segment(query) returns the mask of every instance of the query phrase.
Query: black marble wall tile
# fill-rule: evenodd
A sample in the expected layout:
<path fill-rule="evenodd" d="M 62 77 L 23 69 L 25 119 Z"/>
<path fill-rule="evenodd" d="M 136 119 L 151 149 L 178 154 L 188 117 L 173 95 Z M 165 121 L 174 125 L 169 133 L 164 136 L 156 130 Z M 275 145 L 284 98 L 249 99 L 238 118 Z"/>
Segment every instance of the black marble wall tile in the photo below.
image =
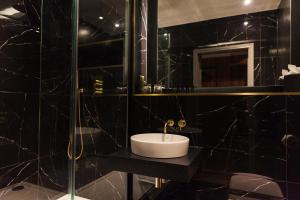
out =
<path fill-rule="evenodd" d="M 127 97 L 97 96 L 99 97 L 85 95 L 81 97 L 81 121 L 82 131 L 86 132 L 83 138 L 84 144 L 83 155 L 81 159 L 77 161 L 76 182 L 76 188 L 79 188 L 87 184 L 100 178 L 104 175 L 101 170 L 101 166 L 99 164 L 99 157 L 115 152 L 126 147 L 126 107 Z M 77 149 L 80 150 L 79 134 L 78 136 Z"/>
<path fill-rule="evenodd" d="M 35 176 L 36 177 L 38 153 L 37 149 L 38 147 L 37 133 L 38 109 L 36 106 L 38 102 L 38 96 L 31 94 L 20 94 L 12 93 L 8 94 L 0 93 L 0 113 L 1 119 L 0 125 L 1 129 L 0 142 L 1 168 L 0 172 L 1 177 L 0 188 L 12 185 L 25 180 L 36 182 Z"/>
<path fill-rule="evenodd" d="M 288 183 L 289 199 L 296 199 L 300 196 L 299 190 L 300 186 L 299 182 L 300 178 L 298 170 L 300 166 L 300 162 L 298 158 L 300 147 L 300 128 L 299 124 L 300 106 L 300 98 L 298 97 L 293 97 L 291 96 L 287 98 L 287 112 L 288 110 L 287 117 L 287 128 L 286 132 L 287 136 L 284 141 L 286 145 L 287 163 L 287 179 Z"/>
<path fill-rule="evenodd" d="M 286 66 L 291 63 L 291 1 L 287 0 L 282 0 L 279 7 L 279 12 L 278 29 L 278 33 L 279 39 L 278 43 L 279 49 L 278 51 L 279 57 L 278 65 L 282 68 Z"/>
<path fill-rule="evenodd" d="M 27 182 L 37 183 L 38 159 L 38 100 L 40 59 L 40 34 L 39 23 L 35 23 L 40 15 L 38 2 L 33 3 L 28 1 L 20 2 L 3 0 L 0 4 L 0 156 L 1 160 L 0 167 L 0 189 L 21 182 Z M 37 9 L 34 14 L 31 9 Z"/>
<path fill-rule="evenodd" d="M 300 59 L 298 55 L 299 55 L 300 51 L 299 47 L 300 43 L 299 36 L 300 30 L 298 25 L 299 23 L 300 15 L 299 11 L 300 7 L 300 5 L 299 1 L 295 0 L 292 0 L 291 3 L 291 63 L 295 65 L 300 66 Z"/>
<path fill-rule="evenodd" d="M 283 193 L 286 191 L 286 170 L 288 170 L 287 158 L 285 152 L 285 146 L 282 140 L 286 134 L 286 97 L 254 96 L 247 96 L 241 97 L 233 96 L 219 97 L 213 96 L 203 97 L 135 97 L 135 103 L 136 107 L 134 116 L 136 120 L 135 128 L 132 134 L 147 132 L 161 132 L 164 122 L 168 119 L 173 119 L 176 121 L 183 119 L 187 120 L 188 127 L 198 131 L 191 133 L 185 132 L 184 130 L 180 133 L 190 138 L 191 145 L 204 147 L 206 153 L 203 159 L 203 164 L 200 168 L 204 171 L 218 173 L 226 175 L 234 173 L 246 173 L 262 175 L 274 179 L 280 186 Z"/>
<path fill-rule="evenodd" d="M 114 0 L 109 2 L 104 0 L 81 0 L 79 3 L 79 50 L 78 54 L 79 80 L 79 87 L 84 90 L 80 97 L 80 125 L 78 120 L 77 125 L 82 127 L 83 139 L 83 152 L 82 156 L 76 163 L 76 188 L 78 192 L 81 188 L 93 182 L 98 182 L 105 175 L 100 169 L 99 157 L 115 152 L 126 146 L 127 99 L 126 95 L 127 91 L 125 78 L 126 74 L 125 63 L 125 45 L 126 41 L 125 34 L 126 30 L 125 17 L 125 1 Z M 77 134 L 77 151 L 79 155 L 81 149 L 80 140 L 80 134 Z M 89 34 L 85 35 L 80 34 L 80 30 L 89 30 Z M 97 81 L 102 83 L 96 87 Z M 111 189 L 116 183 L 112 182 Z M 97 88 L 100 89 L 97 94 Z M 97 195 L 97 192 L 91 195 Z M 87 197 L 86 194 L 81 197 Z M 80 133 L 80 129 L 76 131 Z"/>
<path fill-rule="evenodd" d="M 69 162 L 68 154 L 72 156 L 74 153 L 68 148 L 69 140 L 69 135 L 70 121 L 73 116 L 70 115 L 72 97 L 71 88 L 71 66 L 72 59 L 71 55 L 72 51 L 71 47 L 72 31 L 71 25 L 72 21 L 71 14 L 72 2 L 54 0 L 43 2 L 43 9 L 41 59 L 41 77 L 40 100 L 40 108 L 39 149 L 40 162 L 39 165 L 39 184 L 44 187 L 55 189 L 62 192 L 67 192 L 70 175 L 68 171 Z"/>

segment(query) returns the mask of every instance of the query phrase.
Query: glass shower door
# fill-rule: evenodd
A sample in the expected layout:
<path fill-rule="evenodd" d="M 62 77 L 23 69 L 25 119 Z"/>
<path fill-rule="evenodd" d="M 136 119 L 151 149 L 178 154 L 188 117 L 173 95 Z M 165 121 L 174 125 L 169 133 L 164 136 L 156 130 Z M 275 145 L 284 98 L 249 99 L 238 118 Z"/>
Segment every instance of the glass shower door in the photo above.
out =
<path fill-rule="evenodd" d="M 39 185 L 50 190 L 60 192 L 52 199 L 73 199 L 74 194 L 76 147 L 75 145 L 76 141 L 75 133 L 76 127 L 77 105 L 77 23 L 77 8 L 78 0 L 69 1 L 53 0 L 48 1 L 42 0 L 41 7 L 41 42 L 40 51 L 41 55 L 40 68 L 39 114 L 39 124 L 38 141 L 39 161 L 38 165 L 39 171 L 38 181 Z"/>
<path fill-rule="evenodd" d="M 126 0 L 79 0 L 78 33 L 78 86 L 80 93 L 78 96 L 78 106 L 76 133 L 75 135 L 77 156 L 75 167 L 75 182 L 76 196 L 94 200 L 103 199 L 126 199 L 126 187 L 127 183 L 126 174 L 121 172 L 113 172 L 102 169 L 101 160 L 105 156 L 126 147 L 127 97 L 127 56 L 126 47 L 127 41 L 126 34 L 127 30 L 126 23 Z"/>
<path fill-rule="evenodd" d="M 76 115 L 76 78 L 77 43 L 72 40 L 77 40 L 76 32 L 77 20 L 76 0 L 71 1 L 51 0 L 32 0 L 1 0 L 0 10 L 0 104 L 0 199 L 57 199 L 62 197 L 66 194 L 73 194 L 74 174 L 75 161 L 72 157 L 76 155 L 74 142 Z"/>

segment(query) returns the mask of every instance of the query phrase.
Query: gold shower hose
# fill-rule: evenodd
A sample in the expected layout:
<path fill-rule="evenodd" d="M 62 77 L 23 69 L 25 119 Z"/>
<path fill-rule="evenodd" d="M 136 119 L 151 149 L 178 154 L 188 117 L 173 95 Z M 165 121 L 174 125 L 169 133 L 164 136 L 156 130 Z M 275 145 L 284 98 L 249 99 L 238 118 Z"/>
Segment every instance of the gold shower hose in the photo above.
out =
<path fill-rule="evenodd" d="M 83 141 L 83 136 L 81 124 L 81 115 L 80 108 L 81 110 L 80 103 L 80 92 L 77 96 L 78 100 L 78 116 L 79 130 L 80 134 L 81 148 L 80 153 L 76 158 L 75 156 L 75 160 L 76 160 L 80 159 L 83 153 L 84 144 Z M 72 154 L 70 151 L 71 143 L 71 137 L 69 140 L 67 154 L 68 152 L 68 157 L 70 160 L 73 159 L 73 155 Z M 75 136 L 73 137 L 76 137 L 76 128 L 75 131 Z"/>

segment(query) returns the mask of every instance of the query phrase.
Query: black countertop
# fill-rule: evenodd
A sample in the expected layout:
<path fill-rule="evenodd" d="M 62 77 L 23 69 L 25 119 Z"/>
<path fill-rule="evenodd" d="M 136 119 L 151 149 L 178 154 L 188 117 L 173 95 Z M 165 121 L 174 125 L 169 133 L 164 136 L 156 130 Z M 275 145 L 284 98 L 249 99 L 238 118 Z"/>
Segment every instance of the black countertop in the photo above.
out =
<path fill-rule="evenodd" d="M 164 159 L 158 159 L 143 157 L 136 155 L 131 153 L 129 149 L 125 149 L 101 158 L 100 161 L 101 170 L 108 172 L 111 171 L 120 171 L 135 174 L 143 175 L 153 177 L 168 179 L 175 181 L 184 182 L 188 183 L 197 171 L 200 165 L 202 148 L 198 147 L 190 147 L 187 155 L 183 157 L 178 158 Z"/>

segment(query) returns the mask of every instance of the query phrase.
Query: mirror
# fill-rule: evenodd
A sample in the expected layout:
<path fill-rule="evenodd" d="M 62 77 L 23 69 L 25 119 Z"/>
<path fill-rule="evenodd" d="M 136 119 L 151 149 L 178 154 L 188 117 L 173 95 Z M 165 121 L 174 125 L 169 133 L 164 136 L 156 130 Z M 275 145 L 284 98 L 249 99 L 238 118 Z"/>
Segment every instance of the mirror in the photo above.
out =
<path fill-rule="evenodd" d="M 137 4 L 136 25 L 136 47 L 137 51 L 135 64 L 136 88 L 136 93 L 163 93 L 198 92 L 247 92 L 251 91 L 264 92 L 275 92 L 284 91 L 284 82 L 279 79 L 283 70 L 292 62 L 290 58 L 290 27 L 291 9 L 288 0 L 196 0 L 139 0 Z"/>
<path fill-rule="evenodd" d="M 127 90 L 127 69 L 126 62 L 127 52 L 125 51 L 127 43 L 125 34 L 126 30 L 126 18 L 127 12 L 126 1 L 114 0 L 107 1 L 103 0 L 79 0 L 79 17 L 78 40 L 78 59 L 79 81 L 79 87 L 82 93 L 86 95 L 100 96 L 105 95 L 126 94 Z"/>

